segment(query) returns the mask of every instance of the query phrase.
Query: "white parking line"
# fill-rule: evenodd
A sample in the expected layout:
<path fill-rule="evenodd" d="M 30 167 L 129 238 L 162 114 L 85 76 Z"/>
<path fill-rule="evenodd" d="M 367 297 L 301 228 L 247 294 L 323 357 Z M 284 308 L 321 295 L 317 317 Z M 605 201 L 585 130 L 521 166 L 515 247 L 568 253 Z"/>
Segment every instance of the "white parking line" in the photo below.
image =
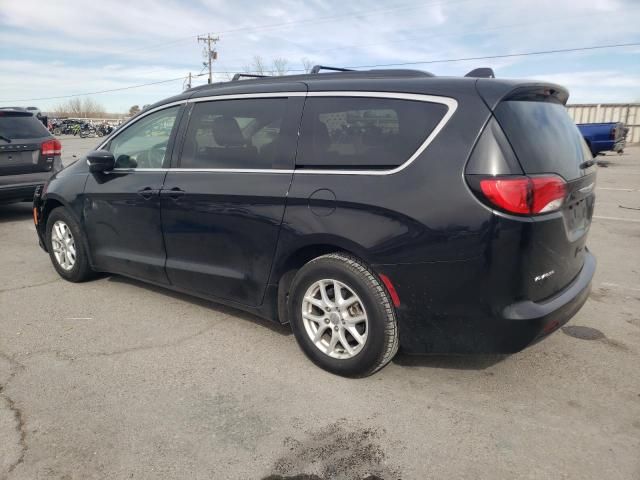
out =
<path fill-rule="evenodd" d="M 593 216 L 594 219 L 605 220 L 619 221 L 636 223 L 640 223 L 640 219 L 634 219 L 617 217 L 601 216 Z"/>
<path fill-rule="evenodd" d="M 602 187 L 600 187 L 596 189 L 599 190 L 603 190 L 616 191 L 635 192 L 640 191 L 639 189 L 623 188 Z"/>

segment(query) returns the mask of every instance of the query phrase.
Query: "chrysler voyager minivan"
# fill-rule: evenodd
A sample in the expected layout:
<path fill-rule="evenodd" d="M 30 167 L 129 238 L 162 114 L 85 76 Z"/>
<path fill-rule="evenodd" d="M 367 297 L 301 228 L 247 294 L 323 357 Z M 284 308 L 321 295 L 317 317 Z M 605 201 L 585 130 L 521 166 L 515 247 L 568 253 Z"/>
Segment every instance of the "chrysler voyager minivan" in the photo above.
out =
<path fill-rule="evenodd" d="M 441 77 L 413 70 L 340 71 L 320 74 L 317 67 L 312 74 L 242 80 L 198 87 L 157 103 L 127 122 L 84 159 L 59 172 L 33 198 L 39 240 L 60 276 L 72 282 L 87 280 L 95 272 L 115 273 L 226 304 L 290 326 L 301 348 L 319 367 L 344 376 L 370 375 L 390 361 L 399 348 L 408 353 L 514 353 L 543 338 L 568 321 L 587 300 L 596 263 L 586 244 L 594 206 L 595 167 L 591 154 L 565 109 L 568 93 L 563 87 L 545 82 L 495 79 L 481 72 L 463 78 Z"/>

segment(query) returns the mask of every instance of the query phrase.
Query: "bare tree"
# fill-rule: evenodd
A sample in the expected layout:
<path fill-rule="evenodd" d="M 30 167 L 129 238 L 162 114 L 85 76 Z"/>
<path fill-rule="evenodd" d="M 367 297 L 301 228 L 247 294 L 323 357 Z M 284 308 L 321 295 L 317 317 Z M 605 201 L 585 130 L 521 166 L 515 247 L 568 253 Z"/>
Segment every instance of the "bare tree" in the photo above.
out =
<path fill-rule="evenodd" d="M 265 62 L 261 56 L 257 55 L 253 57 L 253 58 L 251 63 L 243 67 L 244 73 L 248 73 L 260 75 L 272 75 L 279 76 L 286 75 L 289 70 L 288 66 L 289 62 L 287 59 L 280 57 L 273 59 L 270 65 Z"/>
<path fill-rule="evenodd" d="M 248 65 L 244 66 L 245 73 L 254 73 L 260 75 L 265 75 L 268 73 L 264 62 L 261 56 L 257 55 L 253 57 L 252 62 Z"/>
<path fill-rule="evenodd" d="M 272 75 L 281 76 L 285 75 L 288 71 L 288 60 L 280 57 L 273 59 L 272 63 L 273 67 L 272 71 Z"/>
<path fill-rule="evenodd" d="M 54 107 L 53 112 L 55 116 L 60 117 L 68 116 L 71 117 L 89 117 L 98 118 L 103 117 L 106 115 L 104 107 L 96 101 L 90 98 L 72 98 Z"/>
<path fill-rule="evenodd" d="M 301 62 L 303 66 L 305 73 L 310 73 L 314 65 L 314 62 L 309 59 L 305 57 L 301 59 Z"/>

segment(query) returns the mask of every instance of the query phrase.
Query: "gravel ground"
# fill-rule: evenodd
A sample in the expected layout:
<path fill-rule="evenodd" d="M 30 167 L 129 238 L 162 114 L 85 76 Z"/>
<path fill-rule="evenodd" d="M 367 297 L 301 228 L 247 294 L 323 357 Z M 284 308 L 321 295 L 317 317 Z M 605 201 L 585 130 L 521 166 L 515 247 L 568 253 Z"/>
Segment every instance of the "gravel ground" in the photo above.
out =
<path fill-rule="evenodd" d="M 513 356 L 411 357 L 400 355 L 376 376 L 351 381 L 324 373 L 304 358 L 288 328 L 270 324 L 248 314 L 113 275 L 83 284 L 70 284 L 60 279 L 37 244 L 29 204 L 0 206 L 0 479 L 304 479 L 432 479 L 455 478 L 493 479 L 640 479 L 640 148 L 629 148 L 623 156 L 607 155 L 599 172 L 596 215 L 588 242 L 599 262 L 592 295 L 578 315 L 562 330 L 529 349 Z M 99 139 L 62 138 L 66 164 L 98 144 Z"/>

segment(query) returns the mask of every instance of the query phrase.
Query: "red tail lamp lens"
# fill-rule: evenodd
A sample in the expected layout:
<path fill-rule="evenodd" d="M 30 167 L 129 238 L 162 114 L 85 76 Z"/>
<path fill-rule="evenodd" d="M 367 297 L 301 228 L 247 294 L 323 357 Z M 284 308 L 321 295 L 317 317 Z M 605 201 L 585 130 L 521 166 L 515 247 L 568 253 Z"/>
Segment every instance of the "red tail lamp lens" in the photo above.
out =
<path fill-rule="evenodd" d="M 523 176 L 511 177 L 495 177 L 480 180 L 480 190 L 493 206 L 510 213 L 525 215 L 533 215 L 555 211 L 563 205 L 567 192 L 566 182 L 558 176 L 554 175 L 530 177 Z"/>
<path fill-rule="evenodd" d="M 61 142 L 56 139 L 52 139 L 44 142 L 41 145 L 41 152 L 43 156 L 61 155 Z"/>

